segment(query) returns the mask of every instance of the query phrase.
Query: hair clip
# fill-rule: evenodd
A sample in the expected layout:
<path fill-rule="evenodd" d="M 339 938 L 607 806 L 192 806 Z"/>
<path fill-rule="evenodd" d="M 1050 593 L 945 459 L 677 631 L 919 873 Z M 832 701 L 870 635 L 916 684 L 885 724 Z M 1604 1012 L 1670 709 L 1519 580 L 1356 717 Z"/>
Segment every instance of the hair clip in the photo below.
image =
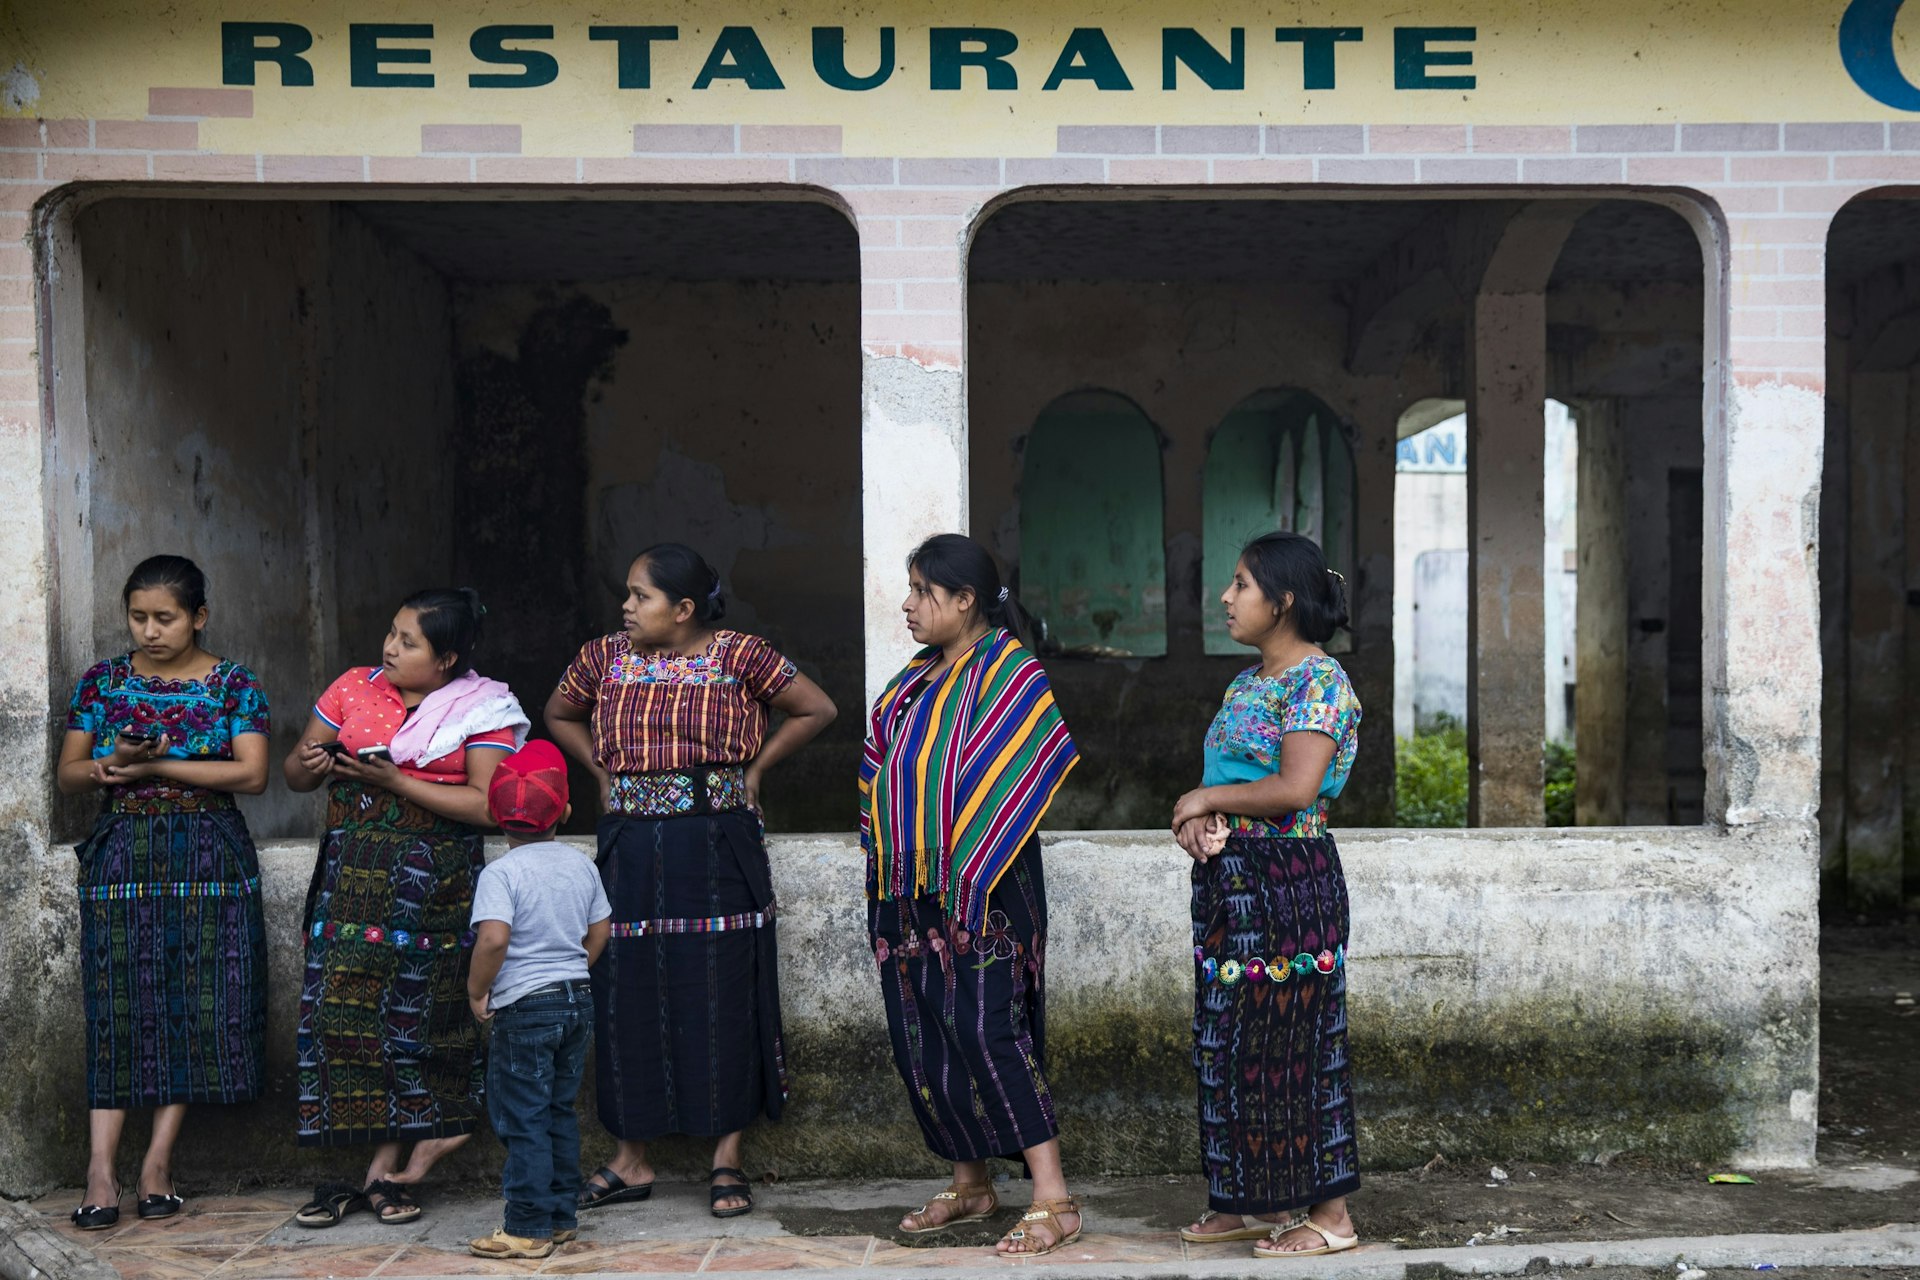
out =
<path fill-rule="evenodd" d="M 1326 571 L 1337 580 L 1340 584 L 1345 585 L 1346 581 L 1345 577 L 1338 571 L 1330 568 Z"/>
<path fill-rule="evenodd" d="M 708 595 L 706 600 L 710 603 L 717 602 L 722 593 L 721 584 L 717 581 Z"/>
<path fill-rule="evenodd" d="M 1007 601 L 1009 597 L 1009 589 L 1004 586 L 1000 588 L 997 597 L 997 601 L 1003 603 Z"/>

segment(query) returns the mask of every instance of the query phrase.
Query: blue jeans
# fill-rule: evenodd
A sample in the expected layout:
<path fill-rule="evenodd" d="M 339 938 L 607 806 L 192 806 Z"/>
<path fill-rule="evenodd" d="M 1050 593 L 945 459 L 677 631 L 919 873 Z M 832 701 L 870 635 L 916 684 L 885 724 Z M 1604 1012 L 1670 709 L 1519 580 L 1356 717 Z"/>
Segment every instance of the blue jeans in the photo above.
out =
<path fill-rule="evenodd" d="M 579 1124 L 574 1105 L 583 1075 L 594 1011 L 590 983 L 580 979 L 525 996 L 494 1014 L 487 1087 L 489 1115 L 507 1154 L 503 1171 L 504 1229 L 511 1235 L 539 1239 L 576 1226 L 576 1200 L 581 1185 Z"/>

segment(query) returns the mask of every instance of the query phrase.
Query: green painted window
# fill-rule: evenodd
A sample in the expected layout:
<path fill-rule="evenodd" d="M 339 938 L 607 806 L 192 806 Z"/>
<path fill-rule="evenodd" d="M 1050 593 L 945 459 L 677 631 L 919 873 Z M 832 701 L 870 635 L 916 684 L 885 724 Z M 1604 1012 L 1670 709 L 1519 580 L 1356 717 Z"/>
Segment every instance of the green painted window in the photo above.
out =
<path fill-rule="evenodd" d="M 1165 561 L 1162 465 L 1158 432 L 1137 405 L 1117 394 L 1089 391 L 1062 396 L 1041 413 L 1026 441 L 1021 479 L 1019 564 L 1022 603 L 1045 624 L 1047 651 L 1087 657 L 1155 657 L 1166 655 Z"/>
<path fill-rule="evenodd" d="M 1232 410 L 1220 423 L 1210 445 L 1204 481 L 1203 530 L 1203 650 L 1209 654 L 1239 654 L 1247 651 L 1230 639 L 1217 597 L 1231 578 L 1240 548 L 1257 535 L 1275 530 L 1294 530 L 1319 541 L 1331 567 L 1352 579 L 1354 525 L 1354 470 L 1351 446 L 1344 427 L 1325 404 L 1306 392 L 1275 390 L 1256 393 Z M 1333 652 L 1350 650 L 1351 638 L 1344 629 L 1327 645 Z"/>

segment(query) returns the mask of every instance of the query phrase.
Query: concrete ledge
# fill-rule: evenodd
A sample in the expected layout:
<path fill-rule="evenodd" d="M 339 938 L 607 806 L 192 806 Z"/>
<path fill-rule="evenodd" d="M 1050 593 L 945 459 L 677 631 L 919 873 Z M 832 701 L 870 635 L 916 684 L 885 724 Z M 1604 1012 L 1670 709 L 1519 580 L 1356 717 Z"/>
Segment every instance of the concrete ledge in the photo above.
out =
<path fill-rule="evenodd" d="M 1431 1157 L 1578 1160 L 1621 1154 L 1754 1165 L 1807 1165 L 1813 1150 L 1818 980 L 1814 828 L 1808 823 L 1747 828 L 1538 831 L 1353 831 L 1339 833 L 1354 902 L 1351 1018 L 1363 1160 L 1371 1167 L 1407 1167 Z M 1050 911 L 1047 1042 L 1069 1165 L 1088 1173 L 1155 1173 L 1198 1166 L 1190 1057 L 1191 998 L 1188 863 L 1159 832 L 1056 833 L 1044 841 Z M 862 857 L 851 837 L 795 835 L 772 839 L 793 1098 L 783 1123 L 749 1131 L 752 1167 L 798 1178 L 934 1175 L 893 1072 L 866 939 Z M 270 1097 L 244 1108 L 196 1110 L 179 1159 L 192 1176 L 306 1180 L 341 1164 L 342 1155 L 296 1151 L 292 1141 L 292 1031 L 301 967 L 299 920 L 316 844 L 272 841 L 261 849 L 271 948 Z M 0 1155 L 0 1186 L 28 1190 L 73 1180 L 84 1164 L 85 1111 L 69 854 L 51 849 L 40 909 L 49 919 L 41 982 L 27 989 L 40 1005 L 36 1071 L 53 1071 L 60 1104 L 13 1120 L 34 1139 Z M 704 1170 L 705 1151 L 668 1141 L 657 1152 L 668 1172 Z M 459 1160 L 488 1168 L 498 1153 L 489 1140 L 472 1144 Z M 590 1124 L 589 1156 L 607 1143 Z"/>
<path fill-rule="evenodd" d="M 1372 1252 L 1366 1251 L 1297 1261 L 1288 1273 L 1317 1280 L 1435 1280 L 1449 1276 L 1534 1275 L 1549 1271 L 1605 1267 L 1641 1267 L 1671 1270 L 1679 1259 L 1702 1269 L 1749 1270 L 1755 1262 L 1769 1262 L 1778 1267 L 1888 1267 L 1920 1264 L 1920 1225 L 1892 1225 L 1878 1230 L 1811 1235 L 1766 1234 Z M 1231 1246 L 1218 1246 L 1226 1258 L 1170 1264 L 1101 1264 L 1098 1271 L 1103 1280 L 1233 1280 L 1271 1277 L 1283 1263 L 1255 1258 Z M 977 1277 L 1004 1277 L 1012 1264 L 993 1266 L 948 1266 L 939 1270 L 949 1280 L 973 1280 Z M 1057 1265 L 1044 1260 L 1019 1264 L 1021 1273 L 1043 1270 L 1067 1274 L 1086 1274 L 1087 1264 L 1070 1262 L 1068 1250 Z M 836 1270 L 809 1272 L 819 1280 L 851 1280 L 871 1272 Z"/>

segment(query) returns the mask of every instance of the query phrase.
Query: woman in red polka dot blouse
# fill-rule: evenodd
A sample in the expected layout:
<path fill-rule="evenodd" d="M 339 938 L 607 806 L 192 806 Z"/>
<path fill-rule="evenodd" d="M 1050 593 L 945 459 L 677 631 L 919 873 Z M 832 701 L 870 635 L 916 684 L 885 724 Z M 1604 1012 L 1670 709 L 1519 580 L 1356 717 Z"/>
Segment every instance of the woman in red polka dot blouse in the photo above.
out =
<path fill-rule="evenodd" d="M 381 666 L 349 668 L 319 696 L 300 742 L 282 765 L 288 783 L 297 792 L 328 786 L 328 823 L 307 900 L 305 970 L 297 1031 L 299 1105 L 297 1140 L 304 1146 L 373 1145 L 365 1183 L 323 1185 L 295 1218 L 301 1225 L 327 1227 L 355 1208 L 370 1207 L 384 1223 L 408 1222 L 421 1214 L 409 1191 L 441 1156 L 464 1142 L 481 1120 L 483 1074 L 479 1038 L 464 995 L 471 943 L 469 917 L 488 819 L 486 791 L 497 763 L 524 741 L 529 722 L 505 685 L 481 677 L 470 667 L 484 612 L 474 592 L 466 589 L 422 591 L 404 601 L 384 642 Z"/>

